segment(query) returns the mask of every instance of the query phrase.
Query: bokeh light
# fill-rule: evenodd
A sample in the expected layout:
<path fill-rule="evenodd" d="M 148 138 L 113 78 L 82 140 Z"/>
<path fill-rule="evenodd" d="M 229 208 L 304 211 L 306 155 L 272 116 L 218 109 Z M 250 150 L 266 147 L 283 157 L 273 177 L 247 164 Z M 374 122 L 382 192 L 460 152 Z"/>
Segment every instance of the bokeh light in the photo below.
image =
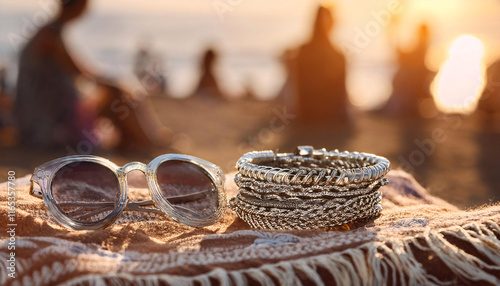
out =
<path fill-rule="evenodd" d="M 478 98 L 484 88 L 485 69 L 483 60 L 484 56 L 484 45 L 477 37 L 470 35 L 461 35 L 453 41 L 448 53 L 448 58 L 442 66 L 434 81 L 432 89 L 436 102 L 438 108 L 444 112 L 469 113 L 475 109 Z"/>

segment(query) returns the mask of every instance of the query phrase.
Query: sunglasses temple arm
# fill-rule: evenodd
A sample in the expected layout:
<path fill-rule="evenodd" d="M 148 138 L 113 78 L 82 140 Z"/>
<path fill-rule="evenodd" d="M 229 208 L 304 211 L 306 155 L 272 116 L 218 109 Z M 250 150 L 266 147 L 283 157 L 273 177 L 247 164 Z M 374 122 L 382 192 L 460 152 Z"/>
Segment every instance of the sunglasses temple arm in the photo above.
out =
<path fill-rule="evenodd" d="M 125 211 L 148 212 L 163 213 L 157 209 L 145 208 L 142 207 L 146 206 L 155 206 L 154 200 L 145 200 L 138 202 L 129 202 L 125 210 Z M 186 195 L 175 196 L 165 197 L 170 203 L 174 203 L 187 202 L 198 200 L 203 197 L 207 195 L 211 190 L 203 191 Z M 176 208 L 180 208 L 184 210 L 188 211 L 190 210 L 181 206 L 175 206 Z"/>
<path fill-rule="evenodd" d="M 100 210 L 87 214 L 81 216 L 78 218 L 85 218 L 107 210 L 113 209 L 114 203 L 101 202 L 103 203 L 65 203 L 59 204 L 59 206 L 66 207 L 77 207 L 96 208 L 100 208 Z M 145 208 L 145 206 L 155 206 L 154 201 L 150 200 L 144 200 L 146 201 L 134 202 L 129 202 L 124 211 L 145 212 L 150 212 L 162 214 L 163 212 L 157 209 L 151 208 Z M 174 207 L 190 213 L 197 215 L 189 209 L 181 206 L 176 206 Z"/>
<path fill-rule="evenodd" d="M 43 199 L 43 195 L 42 191 L 35 189 L 34 188 L 34 182 L 32 178 L 30 180 L 30 189 L 29 194 L 34 197 L 41 199 Z"/>
<path fill-rule="evenodd" d="M 138 202 L 134 203 L 134 202 L 128 204 L 126 208 L 125 207 L 125 211 L 144 212 L 150 212 L 159 213 L 163 214 L 163 212 L 157 209 L 145 208 L 142 207 L 145 206 L 153 206 L 155 205 L 154 201 L 150 200 L 146 200 L 144 201 Z M 198 214 L 187 208 L 180 206 L 175 206 L 175 208 L 191 214 L 196 216 Z"/>
<path fill-rule="evenodd" d="M 155 205 L 154 201 L 150 200 L 143 200 L 145 201 L 135 202 L 129 202 L 127 206 L 124 210 L 127 211 L 142 212 L 146 212 L 163 213 L 163 212 L 157 209 L 149 208 L 143 208 L 146 206 L 153 206 Z"/>
<path fill-rule="evenodd" d="M 144 208 L 147 206 L 155 206 L 155 202 L 152 200 L 143 200 L 145 201 L 133 202 L 129 202 L 124 210 L 127 211 L 141 212 L 145 212 L 164 213 L 158 209 L 152 208 Z M 96 202 L 92 203 L 62 203 L 58 206 L 71 207 L 76 207 L 99 208 L 108 208 L 114 206 L 114 203 L 108 202 Z M 200 192 L 187 195 L 175 196 L 167 197 L 166 199 L 172 202 L 181 201 L 187 202 L 195 200 L 200 199 L 200 196 L 204 196 L 209 191 L 204 191 Z M 30 194 L 38 198 L 43 198 L 43 195 L 41 191 L 33 189 L 33 181 L 31 181 Z M 174 206 L 188 212 L 193 212 L 185 207 L 180 206 Z"/>

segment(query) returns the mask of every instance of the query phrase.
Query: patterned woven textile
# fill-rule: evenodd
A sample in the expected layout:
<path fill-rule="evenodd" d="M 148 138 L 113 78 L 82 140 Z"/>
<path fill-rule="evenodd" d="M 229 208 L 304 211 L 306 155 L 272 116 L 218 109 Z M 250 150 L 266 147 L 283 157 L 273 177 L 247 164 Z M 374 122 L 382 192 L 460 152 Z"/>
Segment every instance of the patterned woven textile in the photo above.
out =
<path fill-rule="evenodd" d="M 16 182 L 17 200 L 15 235 L 15 250 L 9 250 L 11 240 L 8 225 L 7 183 L 0 184 L 0 285 L 135 285 L 244 285 L 249 284 L 276 285 L 469 285 L 500 285 L 500 204 L 464 211 L 428 194 L 411 176 L 400 171 L 392 171 L 388 174 L 389 184 L 383 188 L 382 215 L 375 220 L 343 226 L 336 231 L 302 231 L 272 232 L 252 229 L 228 210 L 222 220 L 207 228 L 194 228 L 177 223 L 164 215 L 124 212 L 116 223 L 107 229 L 95 231 L 69 231 L 55 223 L 50 217 L 42 201 L 28 196 L 29 177 L 18 178 Z M 229 174 L 226 188 L 230 199 L 238 190 Z M 11 251 L 15 254 L 15 278 L 11 278 L 10 263 Z"/>

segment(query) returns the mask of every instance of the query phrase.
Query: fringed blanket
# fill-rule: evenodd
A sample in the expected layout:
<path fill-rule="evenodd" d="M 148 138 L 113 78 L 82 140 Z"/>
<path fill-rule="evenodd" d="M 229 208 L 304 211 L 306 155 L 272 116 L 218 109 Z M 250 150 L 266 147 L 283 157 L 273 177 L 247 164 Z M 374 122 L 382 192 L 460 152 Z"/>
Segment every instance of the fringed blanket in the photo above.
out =
<path fill-rule="evenodd" d="M 382 188 L 384 209 L 381 216 L 373 221 L 350 225 L 336 231 L 302 231 L 274 232 L 251 229 L 229 210 L 219 223 L 205 228 L 194 228 L 177 223 L 164 215 L 124 212 L 115 224 L 107 229 L 95 231 L 69 231 L 59 226 L 48 214 L 43 202 L 28 195 L 29 177 L 16 179 L 17 202 L 15 226 L 10 228 L 7 183 L 0 184 L 0 267 L 0 285 L 131 285 L 244 285 L 249 284 L 276 285 L 473 285 L 500 285 L 500 205 L 492 205 L 466 211 L 462 211 L 440 199 L 430 196 L 409 174 L 394 170 L 388 175 L 389 185 Z M 238 190 L 228 175 L 227 188 L 229 197 L 234 196 Z"/>

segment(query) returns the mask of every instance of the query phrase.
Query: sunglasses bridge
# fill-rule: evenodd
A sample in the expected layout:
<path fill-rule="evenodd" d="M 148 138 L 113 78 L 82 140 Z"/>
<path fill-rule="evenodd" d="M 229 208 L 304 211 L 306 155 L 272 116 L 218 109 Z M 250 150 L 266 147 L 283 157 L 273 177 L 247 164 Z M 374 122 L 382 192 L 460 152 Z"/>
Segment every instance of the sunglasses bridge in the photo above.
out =
<path fill-rule="evenodd" d="M 147 165 L 141 162 L 131 162 L 124 165 L 124 166 L 120 168 L 120 170 L 123 174 L 127 174 L 132 171 L 136 170 L 140 171 L 145 174 L 147 174 Z"/>
<path fill-rule="evenodd" d="M 147 200 L 136 202 L 129 202 L 124 210 L 125 211 L 143 212 L 147 212 L 164 213 L 158 209 L 148 208 L 144 208 L 147 206 L 153 206 L 155 205 L 154 201 L 150 199 L 151 200 Z M 120 174 L 126 175 L 131 172 L 137 170 L 141 172 L 148 177 L 147 165 L 141 162 L 135 162 L 131 162 L 126 164 L 118 170 Z"/>

